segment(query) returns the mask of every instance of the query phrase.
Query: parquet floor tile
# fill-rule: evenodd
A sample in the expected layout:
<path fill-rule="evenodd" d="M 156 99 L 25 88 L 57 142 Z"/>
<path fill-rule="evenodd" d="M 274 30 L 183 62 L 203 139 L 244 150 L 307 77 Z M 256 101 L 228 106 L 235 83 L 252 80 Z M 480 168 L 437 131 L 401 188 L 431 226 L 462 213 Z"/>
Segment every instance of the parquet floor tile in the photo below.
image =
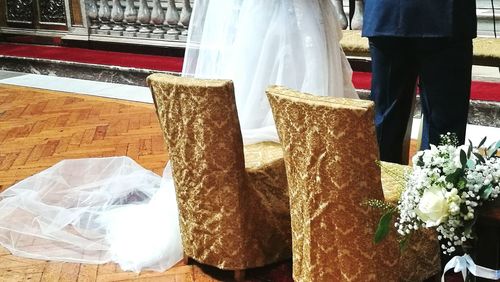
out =
<path fill-rule="evenodd" d="M 153 106 L 149 104 L 130 102 L 87 96 L 5 85 L 0 84 L 0 192 L 17 182 L 47 168 L 64 159 L 115 156 L 127 155 L 146 168 L 160 175 L 168 158 L 159 126 Z M 21 258 L 12 255 L 6 250 L 0 247 L 0 281 L 148 281 L 181 282 L 198 281 L 209 282 L 216 281 L 204 273 L 196 266 L 180 264 L 163 273 L 152 272 L 134 273 L 121 271 L 119 267 L 112 263 L 101 265 L 87 265 L 83 264 L 51 262 Z"/>
<path fill-rule="evenodd" d="M 70 94 L 20 87 L 0 85 L 0 192 L 16 182 L 48 167 L 63 159 L 128 155 L 146 168 L 160 174 L 167 159 L 167 155 L 153 106 L 149 104 L 127 102 L 95 97 Z"/>

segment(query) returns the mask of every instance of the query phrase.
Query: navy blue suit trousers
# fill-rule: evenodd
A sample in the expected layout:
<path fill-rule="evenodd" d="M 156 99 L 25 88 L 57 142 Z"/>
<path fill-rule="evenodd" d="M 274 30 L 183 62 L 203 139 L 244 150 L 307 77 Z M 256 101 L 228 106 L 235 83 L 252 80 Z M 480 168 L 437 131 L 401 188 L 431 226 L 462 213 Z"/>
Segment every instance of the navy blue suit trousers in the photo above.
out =
<path fill-rule="evenodd" d="M 468 114 L 471 79 L 472 57 L 472 39 L 439 38 L 369 37 L 372 62 L 372 78 L 371 97 L 375 104 L 376 115 L 375 119 L 381 159 L 387 161 L 401 163 L 403 159 L 403 143 L 411 110 L 417 78 L 419 79 L 421 103 L 424 120 L 421 149 L 428 149 L 430 144 L 438 144 L 440 135 L 449 132 L 453 132 L 457 134 L 460 141 L 464 142 Z"/>
<path fill-rule="evenodd" d="M 430 144 L 438 144 L 440 133 L 453 132 L 457 134 L 460 141 L 464 143 L 470 93 L 472 57 L 472 40 L 476 35 L 477 21 L 475 7 L 475 0 L 365 0 L 363 35 L 369 38 L 372 61 L 372 78 L 371 97 L 375 103 L 376 113 L 375 121 L 382 160 L 400 163 L 407 161 L 403 151 L 404 139 L 411 112 L 415 86 L 418 79 L 424 118 L 424 124 L 421 149 L 428 149 Z"/>

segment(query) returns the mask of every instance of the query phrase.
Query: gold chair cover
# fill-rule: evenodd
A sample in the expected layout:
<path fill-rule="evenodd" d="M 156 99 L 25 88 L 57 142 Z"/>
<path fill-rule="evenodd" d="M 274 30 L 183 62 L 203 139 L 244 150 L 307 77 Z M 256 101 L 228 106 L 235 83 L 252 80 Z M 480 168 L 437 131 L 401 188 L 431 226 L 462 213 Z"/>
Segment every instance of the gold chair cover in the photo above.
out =
<path fill-rule="evenodd" d="M 284 150 L 290 197 L 293 249 L 293 274 L 295 281 L 418 281 L 430 277 L 439 271 L 438 239 L 426 237 L 411 247 L 417 251 L 407 252 L 401 257 L 394 233 L 386 240 L 378 244 L 373 243 L 375 228 L 381 215 L 378 211 L 362 205 L 365 199 L 384 199 L 381 183 L 381 169 L 375 162 L 378 158 L 378 148 L 375 136 L 373 103 L 369 101 L 314 96 L 300 93 L 280 87 L 270 87 L 267 93 Z"/>
<path fill-rule="evenodd" d="M 244 151 L 236 107 L 232 81 L 220 80 L 204 80 L 159 74 L 152 74 L 147 80 L 153 94 L 158 116 L 170 156 L 179 210 L 181 232 L 184 251 L 186 255 L 202 263 L 212 265 L 222 269 L 236 270 L 257 267 L 291 257 L 290 217 L 286 175 L 281 147 L 278 143 L 267 142 L 250 145 Z"/>

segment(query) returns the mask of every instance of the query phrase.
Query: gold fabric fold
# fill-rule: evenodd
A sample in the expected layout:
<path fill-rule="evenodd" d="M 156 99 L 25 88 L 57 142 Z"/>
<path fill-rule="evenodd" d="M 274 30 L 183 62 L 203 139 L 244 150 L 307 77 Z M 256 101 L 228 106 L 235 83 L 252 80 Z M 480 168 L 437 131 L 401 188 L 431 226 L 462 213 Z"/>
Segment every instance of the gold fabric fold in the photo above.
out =
<path fill-rule="evenodd" d="M 234 95 L 234 88 L 231 81 L 223 80 L 204 80 L 159 74 L 152 74 L 147 80 L 153 94 L 158 116 L 170 156 L 179 210 L 181 234 L 185 254 L 199 262 L 215 266 L 222 269 L 243 269 L 257 267 L 291 257 L 290 219 L 286 176 L 281 148 L 279 144 L 267 142 L 247 147 L 244 152 Z"/>
<path fill-rule="evenodd" d="M 438 243 L 435 237 L 423 239 L 412 246 L 416 250 L 400 256 L 399 248 L 394 233 L 386 240 L 378 244 L 373 244 L 373 236 L 381 213 L 361 204 L 367 199 L 384 199 L 380 168 L 376 161 L 379 157 L 375 135 L 373 102 L 368 101 L 314 96 L 300 93 L 281 87 L 270 87 L 267 92 L 282 145 L 284 150 L 290 197 L 293 249 L 293 274 L 295 281 L 418 281 L 431 276 L 439 271 Z"/>

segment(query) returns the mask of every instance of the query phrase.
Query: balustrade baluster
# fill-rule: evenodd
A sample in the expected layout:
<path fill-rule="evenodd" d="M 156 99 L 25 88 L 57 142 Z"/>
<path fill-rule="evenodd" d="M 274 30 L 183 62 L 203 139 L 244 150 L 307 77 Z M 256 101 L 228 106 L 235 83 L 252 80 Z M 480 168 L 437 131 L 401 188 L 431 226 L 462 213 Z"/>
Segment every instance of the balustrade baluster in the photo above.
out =
<path fill-rule="evenodd" d="M 165 32 L 162 28 L 163 23 L 165 19 L 165 15 L 161 6 L 161 4 L 160 0 L 153 0 L 153 7 L 151 15 L 151 22 L 155 27 L 155 28 L 152 33 L 151 37 L 160 39 L 164 37 L 163 36 Z"/>
<path fill-rule="evenodd" d="M 96 34 L 99 27 L 98 22 L 98 9 L 95 0 L 89 0 L 87 1 L 86 2 L 87 6 L 86 13 L 87 11 L 87 15 L 91 23 L 90 29 L 90 33 L 92 34 Z"/>
<path fill-rule="evenodd" d="M 122 25 L 123 23 L 124 15 L 124 11 L 122 6 L 121 5 L 120 0 L 113 0 L 112 4 L 113 4 L 111 12 L 111 18 L 114 24 L 111 34 L 117 36 L 121 36 L 124 29 Z"/>
<path fill-rule="evenodd" d="M 190 0 L 184 0 L 184 4 L 181 12 L 179 24 L 180 25 L 185 28 L 184 29 L 179 37 L 180 40 L 186 41 L 187 39 L 190 19 L 192 11 L 192 6 L 191 8 Z"/>
<path fill-rule="evenodd" d="M 362 0 L 356 0 L 355 3 L 354 12 L 353 17 L 351 21 L 351 29 L 355 30 L 359 30 L 362 29 L 363 23 L 363 19 L 364 5 Z"/>
<path fill-rule="evenodd" d="M 94 34 L 131 37 L 149 38 L 186 41 L 189 31 L 189 25 L 192 12 L 192 0 L 95 0 L 85 0 L 86 6 L 86 10 L 90 25 L 89 33 Z M 177 4 L 182 5 L 182 10 L 176 6 L 176 2 L 182 2 Z"/>
<path fill-rule="evenodd" d="M 149 25 L 151 17 L 151 13 L 146 0 L 140 0 L 138 15 L 138 21 L 141 25 L 141 27 L 138 34 L 137 32 L 138 37 L 148 38 L 151 31 L 149 27 Z"/>
<path fill-rule="evenodd" d="M 98 14 L 101 25 L 98 31 L 99 34 L 103 34 L 108 35 L 111 28 L 109 25 L 110 20 L 111 16 L 111 11 L 108 2 L 108 0 L 100 0 L 100 5 Z"/>
<path fill-rule="evenodd" d="M 177 29 L 177 23 L 178 25 L 180 19 L 178 11 L 175 4 L 175 0 L 169 0 L 169 2 L 165 17 L 165 21 L 164 24 L 169 26 L 169 30 L 168 30 L 166 35 L 165 38 L 171 40 L 177 40 L 180 33 Z"/>
<path fill-rule="evenodd" d="M 137 10 L 135 7 L 134 0 L 127 0 L 126 2 L 126 6 L 124 14 L 124 21 L 126 22 L 127 26 L 125 29 L 124 35 L 130 37 L 135 37 L 136 31 L 137 33 L 137 29 L 135 26 L 137 19 L 137 14 L 138 16 Z"/>
<path fill-rule="evenodd" d="M 348 27 L 348 23 L 346 15 L 344 11 L 343 4 L 343 0 L 334 0 L 333 3 L 335 10 L 336 16 L 342 29 L 346 29 Z M 349 0 L 346 1 L 349 3 Z"/>

